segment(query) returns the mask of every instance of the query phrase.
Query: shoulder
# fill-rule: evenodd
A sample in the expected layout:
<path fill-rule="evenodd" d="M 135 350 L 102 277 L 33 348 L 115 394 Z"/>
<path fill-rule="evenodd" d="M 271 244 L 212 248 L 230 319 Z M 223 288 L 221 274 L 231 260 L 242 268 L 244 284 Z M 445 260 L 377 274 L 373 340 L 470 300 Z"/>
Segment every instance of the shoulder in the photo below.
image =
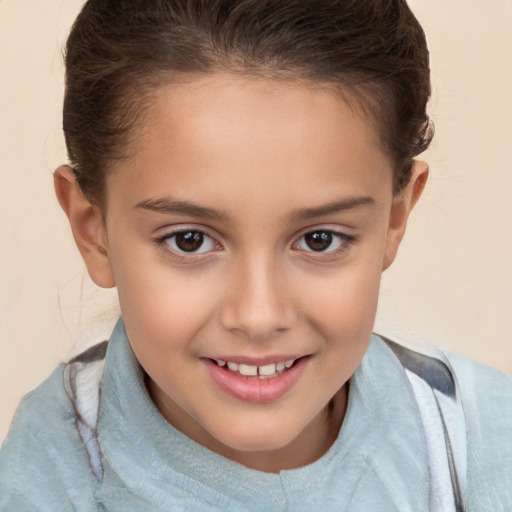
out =
<path fill-rule="evenodd" d="M 493 501 L 505 497 L 512 501 L 512 418 L 512 377 L 457 354 L 448 352 L 446 354 L 453 368 L 460 386 L 467 427 L 468 457 L 468 482 L 471 502 L 482 510 L 491 510 L 493 506 L 502 505 L 502 501 Z"/>
<path fill-rule="evenodd" d="M 449 352 L 444 352 L 452 366 L 460 386 L 465 411 L 467 418 L 474 426 L 478 425 L 483 430 L 499 430 L 503 428 L 512 428 L 512 377 L 492 368 L 476 362 L 458 354 Z"/>
<path fill-rule="evenodd" d="M 1 511 L 20 510 L 48 510 L 83 509 L 78 503 L 86 504 L 83 496 L 92 496 L 93 477 L 89 469 L 86 455 L 78 435 L 74 410 L 65 392 L 63 384 L 63 375 L 64 365 L 60 365 L 43 383 L 25 397 L 19 406 L 9 433 L 0 451 L 0 507 Z"/>

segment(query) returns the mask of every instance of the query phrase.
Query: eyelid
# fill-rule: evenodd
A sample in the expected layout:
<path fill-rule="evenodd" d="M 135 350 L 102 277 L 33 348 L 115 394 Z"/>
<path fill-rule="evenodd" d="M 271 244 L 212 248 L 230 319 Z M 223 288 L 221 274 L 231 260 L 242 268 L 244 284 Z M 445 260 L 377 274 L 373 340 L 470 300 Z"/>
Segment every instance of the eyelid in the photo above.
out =
<path fill-rule="evenodd" d="M 217 249 L 222 247 L 216 236 L 212 235 L 204 226 L 200 226 L 188 224 L 184 224 L 162 229 L 163 233 L 154 237 L 154 243 L 169 254 L 177 258 L 191 260 L 197 258 L 206 257 Z M 169 245 L 168 240 L 182 233 L 186 233 L 189 232 L 194 232 L 199 233 L 208 238 L 217 246 L 213 249 L 202 252 L 187 252 L 174 249 Z"/>
<path fill-rule="evenodd" d="M 292 246 L 293 248 L 310 256 L 319 258 L 333 256 L 348 251 L 357 240 L 357 237 L 340 230 L 339 228 L 330 227 L 325 225 L 323 226 L 315 226 L 309 227 L 301 232 L 297 237 Z M 326 232 L 341 239 L 340 247 L 327 251 L 317 251 L 298 248 L 298 242 L 308 235 L 316 232 Z"/>

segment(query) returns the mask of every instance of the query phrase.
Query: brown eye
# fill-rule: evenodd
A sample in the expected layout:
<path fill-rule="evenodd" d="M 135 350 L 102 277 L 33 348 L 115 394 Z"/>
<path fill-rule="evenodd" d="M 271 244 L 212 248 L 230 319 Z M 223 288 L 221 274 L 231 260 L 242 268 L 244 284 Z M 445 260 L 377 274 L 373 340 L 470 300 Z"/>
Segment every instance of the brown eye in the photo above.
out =
<path fill-rule="evenodd" d="M 304 236 L 304 241 L 308 248 L 316 252 L 324 251 L 329 248 L 332 243 L 333 239 L 333 233 L 326 231 L 319 231 L 315 232 L 309 233 Z"/>
<path fill-rule="evenodd" d="M 200 249 L 203 244 L 204 238 L 203 233 L 190 231 L 192 232 L 186 232 L 175 235 L 176 245 L 179 249 L 185 252 L 194 252 Z"/>
<path fill-rule="evenodd" d="M 353 237 L 335 231 L 327 230 L 317 230 L 304 234 L 299 240 L 295 246 L 303 251 L 321 253 L 333 253 L 340 249 L 348 248 L 353 240 Z"/>
<path fill-rule="evenodd" d="M 185 253 L 194 254 L 204 253 L 213 250 L 215 247 L 215 242 L 211 237 L 200 231 L 191 230 L 189 231 L 182 231 L 165 237 L 165 241 L 172 250 L 181 254 Z"/>

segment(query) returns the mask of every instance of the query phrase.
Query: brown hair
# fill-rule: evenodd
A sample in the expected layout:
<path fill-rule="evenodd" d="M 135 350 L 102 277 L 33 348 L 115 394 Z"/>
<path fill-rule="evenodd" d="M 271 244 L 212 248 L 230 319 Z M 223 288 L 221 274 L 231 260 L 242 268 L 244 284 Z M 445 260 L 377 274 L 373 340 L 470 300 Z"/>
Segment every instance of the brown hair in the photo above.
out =
<path fill-rule="evenodd" d="M 126 157 L 140 125 L 152 91 L 166 81 L 176 80 L 185 73 L 201 74 L 219 71 L 259 75 L 271 78 L 300 79 L 337 86 L 357 98 L 362 107 L 376 122 L 384 145 L 391 157 L 395 169 L 394 192 L 399 193 L 410 177 L 413 158 L 428 147 L 434 131 L 425 110 L 430 94 L 429 56 L 423 31 L 404 0 L 88 0 L 75 22 L 67 42 L 66 53 L 66 87 L 63 122 L 68 154 L 84 195 L 93 203 L 102 204 L 105 172 L 109 162 Z"/>

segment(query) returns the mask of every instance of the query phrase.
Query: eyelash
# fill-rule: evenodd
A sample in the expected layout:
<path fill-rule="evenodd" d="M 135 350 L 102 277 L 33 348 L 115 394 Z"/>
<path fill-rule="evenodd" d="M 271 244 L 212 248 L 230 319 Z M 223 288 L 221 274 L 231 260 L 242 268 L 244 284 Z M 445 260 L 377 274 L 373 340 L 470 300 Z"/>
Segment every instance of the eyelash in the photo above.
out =
<path fill-rule="evenodd" d="M 356 237 L 336 230 L 325 228 L 319 228 L 315 229 L 311 229 L 304 233 L 299 237 L 298 241 L 293 244 L 293 247 L 298 249 L 311 256 L 319 258 L 327 258 L 348 251 L 356 241 Z M 338 238 L 340 244 L 335 249 L 327 251 L 323 250 L 319 251 L 309 250 L 300 248 L 299 245 L 304 239 L 308 235 L 320 234 L 318 233 L 327 234 L 334 238 Z"/>
<path fill-rule="evenodd" d="M 165 234 L 155 239 L 156 245 L 174 256 L 173 257 L 190 259 L 200 257 L 204 254 L 207 254 L 213 251 L 214 249 L 198 252 L 192 252 L 182 251 L 178 248 L 171 248 L 169 241 L 174 239 L 181 234 L 185 235 L 190 234 L 200 235 L 206 239 L 210 239 L 215 246 L 220 247 L 220 244 L 204 230 L 197 228 L 188 228 L 183 229 L 181 228 Z"/>
<path fill-rule="evenodd" d="M 349 235 L 332 229 L 320 228 L 315 229 L 311 229 L 301 235 L 297 241 L 292 244 L 292 248 L 305 253 L 310 256 L 315 256 L 319 258 L 324 258 L 348 251 L 357 240 L 355 236 Z M 198 252 L 194 251 L 187 252 L 182 250 L 177 247 L 171 247 L 169 241 L 174 239 L 174 245 L 176 242 L 176 237 L 180 235 L 193 234 L 202 236 L 203 240 L 207 239 L 218 248 L 222 246 L 217 241 L 204 230 L 197 228 L 180 228 L 163 235 L 155 239 L 155 244 L 175 257 L 180 258 L 185 258 L 189 260 L 202 257 L 209 254 L 215 250 L 215 248 Z M 319 234 L 320 233 L 327 234 L 332 237 L 339 238 L 339 246 L 332 250 L 328 251 L 323 250 L 317 251 L 300 248 L 299 245 L 307 235 Z M 199 248 L 203 247 L 204 242 L 202 242 Z"/>

